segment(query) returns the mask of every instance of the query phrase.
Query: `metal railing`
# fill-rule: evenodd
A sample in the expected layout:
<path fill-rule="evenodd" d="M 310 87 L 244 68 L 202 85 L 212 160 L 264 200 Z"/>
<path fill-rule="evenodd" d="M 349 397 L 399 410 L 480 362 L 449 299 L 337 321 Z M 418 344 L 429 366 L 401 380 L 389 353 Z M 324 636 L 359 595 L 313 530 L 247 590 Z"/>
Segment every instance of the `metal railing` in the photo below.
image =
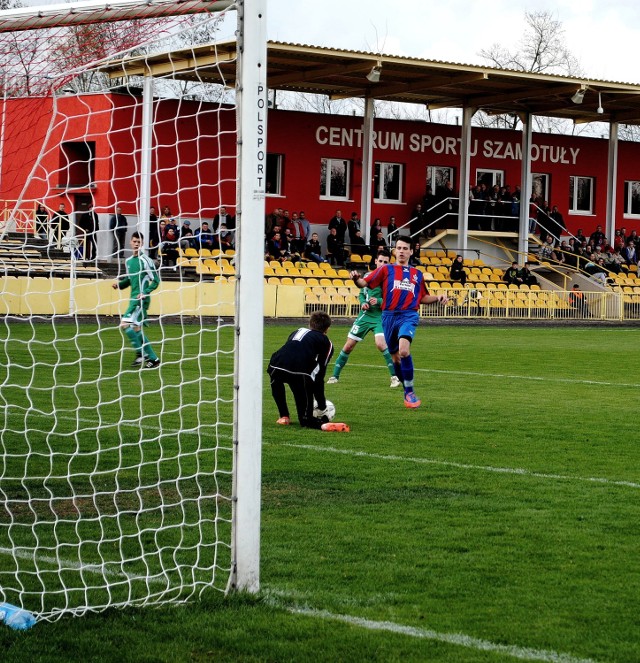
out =
<path fill-rule="evenodd" d="M 574 291 L 549 291 L 537 289 L 513 289 L 501 287 L 479 289 L 473 286 L 462 288 L 434 288 L 432 294 L 446 294 L 450 301 L 443 305 L 423 305 L 420 310 L 420 318 L 543 321 L 640 321 L 640 291 L 631 293 L 615 292 L 580 292 L 578 297 Z M 310 297 L 305 302 L 305 316 L 316 310 L 325 310 L 334 318 L 354 318 L 360 313 L 360 305 L 355 296 L 327 295 L 322 302 Z"/>

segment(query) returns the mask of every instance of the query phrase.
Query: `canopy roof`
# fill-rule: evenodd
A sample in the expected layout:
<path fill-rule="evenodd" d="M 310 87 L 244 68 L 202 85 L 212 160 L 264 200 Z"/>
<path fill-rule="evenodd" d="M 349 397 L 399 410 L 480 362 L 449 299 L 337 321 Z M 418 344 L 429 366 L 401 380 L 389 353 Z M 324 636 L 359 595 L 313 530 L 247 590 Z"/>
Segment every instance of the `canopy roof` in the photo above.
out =
<path fill-rule="evenodd" d="M 365 98 L 426 105 L 431 109 L 473 107 L 490 114 L 523 113 L 567 119 L 580 123 L 596 121 L 640 124 L 640 85 L 519 71 L 438 61 L 270 41 L 267 46 L 267 85 L 271 89 L 328 95 L 332 98 Z M 171 70 L 179 79 L 198 80 L 235 86 L 235 63 L 238 48 L 234 40 L 160 54 L 131 58 L 111 63 L 107 69 L 112 76 L 149 74 L 155 76 L 167 75 Z M 582 103 L 576 103 L 571 99 L 579 90 L 584 92 Z M 371 74 L 373 67 L 379 72 L 379 81 L 375 73 Z"/>

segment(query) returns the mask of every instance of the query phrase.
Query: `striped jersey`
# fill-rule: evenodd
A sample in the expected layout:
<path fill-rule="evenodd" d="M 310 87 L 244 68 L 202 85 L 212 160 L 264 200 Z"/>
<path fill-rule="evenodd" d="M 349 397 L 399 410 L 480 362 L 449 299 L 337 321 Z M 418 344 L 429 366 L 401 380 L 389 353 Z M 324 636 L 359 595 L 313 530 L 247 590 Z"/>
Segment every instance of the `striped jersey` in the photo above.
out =
<path fill-rule="evenodd" d="M 429 294 L 424 279 L 423 273 L 414 267 L 395 264 L 386 264 L 363 277 L 369 288 L 382 287 L 382 311 L 391 311 L 418 310 L 420 306 L 420 301 L 424 296 Z"/>

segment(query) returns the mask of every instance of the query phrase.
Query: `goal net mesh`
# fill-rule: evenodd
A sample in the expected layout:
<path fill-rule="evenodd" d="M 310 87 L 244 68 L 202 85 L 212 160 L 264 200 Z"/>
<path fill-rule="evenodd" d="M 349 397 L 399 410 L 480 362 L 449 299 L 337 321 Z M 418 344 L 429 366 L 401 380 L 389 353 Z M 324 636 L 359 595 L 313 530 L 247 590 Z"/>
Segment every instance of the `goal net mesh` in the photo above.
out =
<path fill-rule="evenodd" d="M 234 416 L 235 296 L 234 232 L 236 147 L 235 58 L 217 56 L 236 17 L 231 8 L 219 14 L 104 22 L 0 34 L 0 83 L 2 87 L 0 289 L 0 600 L 19 605 L 46 619 L 112 607 L 188 601 L 210 587 L 226 591 L 233 568 L 231 541 Z M 120 323 L 134 290 L 126 280 L 132 232 L 143 232 L 148 264 L 159 273 L 160 285 L 151 293 L 148 319 L 135 339 Z M 152 74 L 152 102 L 143 92 L 143 74 Z M 227 234 L 216 215 L 226 206 Z M 177 235 L 165 230 L 175 224 Z"/>

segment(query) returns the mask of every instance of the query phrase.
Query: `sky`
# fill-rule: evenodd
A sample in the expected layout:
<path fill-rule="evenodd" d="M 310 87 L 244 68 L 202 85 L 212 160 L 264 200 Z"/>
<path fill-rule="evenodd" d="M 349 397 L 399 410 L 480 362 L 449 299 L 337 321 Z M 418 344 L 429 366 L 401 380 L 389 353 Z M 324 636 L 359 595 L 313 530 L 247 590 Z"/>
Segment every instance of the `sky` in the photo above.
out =
<path fill-rule="evenodd" d="M 268 39 L 273 40 L 366 51 L 468 64 L 487 64 L 478 54 L 483 49 L 488 49 L 496 42 L 511 50 L 515 50 L 525 31 L 524 12 L 549 11 L 563 24 L 567 46 L 579 62 L 588 80 L 605 80 L 640 84 L 640 2 L 636 0 L 565 0 L 521 2 L 517 0 L 492 0 L 488 2 L 411 0 L 396 2 L 389 0 L 348 0 L 321 2 L 314 0 L 267 0 Z"/>

